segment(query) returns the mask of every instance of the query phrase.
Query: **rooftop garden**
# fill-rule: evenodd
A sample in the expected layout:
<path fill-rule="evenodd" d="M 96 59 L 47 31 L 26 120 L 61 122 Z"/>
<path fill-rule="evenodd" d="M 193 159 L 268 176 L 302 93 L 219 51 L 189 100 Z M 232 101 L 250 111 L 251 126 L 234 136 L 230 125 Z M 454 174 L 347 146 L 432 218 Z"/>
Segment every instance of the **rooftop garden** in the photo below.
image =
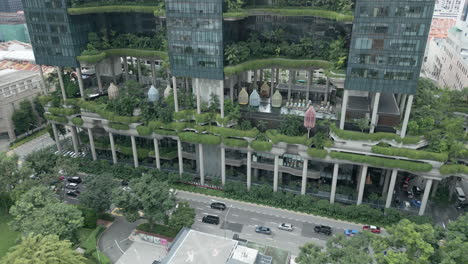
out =
<path fill-rule="evenodd" d="M 98 13 L 126 12 L 132 12 L 151 13 L 158 12 L 164 9 L 164 0 L 97 0 L 68 0 L 68 13 L 72 15 L 76 15 Z"/>

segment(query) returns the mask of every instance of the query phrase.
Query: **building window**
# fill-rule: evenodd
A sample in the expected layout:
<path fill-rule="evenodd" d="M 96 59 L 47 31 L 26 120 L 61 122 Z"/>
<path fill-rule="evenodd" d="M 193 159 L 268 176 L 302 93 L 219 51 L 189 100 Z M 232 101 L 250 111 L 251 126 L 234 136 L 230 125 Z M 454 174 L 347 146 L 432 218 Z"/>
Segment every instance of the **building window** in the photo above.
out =
<path fill-rule="evenodd" d="M 352 68 L 351 73 L 351 77 L 355 77 L 371 79 L 377 79 L 378 77 L 378 70 L 373 69 L 359 68 Z"/>

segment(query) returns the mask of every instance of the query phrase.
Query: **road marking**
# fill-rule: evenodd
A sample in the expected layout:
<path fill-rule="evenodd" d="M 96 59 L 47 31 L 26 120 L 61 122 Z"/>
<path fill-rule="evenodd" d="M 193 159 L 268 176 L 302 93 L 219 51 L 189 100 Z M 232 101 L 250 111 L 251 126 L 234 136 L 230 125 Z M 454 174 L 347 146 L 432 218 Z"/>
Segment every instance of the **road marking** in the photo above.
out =
<path fill-rule="evenodd" d="M 258 221 L 258 219 L 256 218 L 251 218 L 251 220 Z"/>
<path fill-rule="evenodd" d="M 196 209 L 204 211 L 203 210 L 205 209 L 197 207 L 196 208 Z"/>
<path fill-rule="evenodd" d="M 122 240 L 118 243 L 121 243 L 129 239 L 127 238 L 126 238 Z"/>
<path fill-rule="evenodd" d="M 135 247 L 134 250 L 134 251 L 137 256 L 138 261 L 141 262 L 141 258 L 139 253 L 137 251 Z"/>
<path fill-rule="evenodd" d="M 122 253 L 123 255 L 125 253 L 121 248 L 118 243 L 116 239 L 115 241 L 114 239 L 115 243 L 119 249 Z"/>
<path fill-rule="evenodd" d="M 240 216 L 236 214 L 232 214 L 232 216 L 237 217 L 238 217 Z"/>

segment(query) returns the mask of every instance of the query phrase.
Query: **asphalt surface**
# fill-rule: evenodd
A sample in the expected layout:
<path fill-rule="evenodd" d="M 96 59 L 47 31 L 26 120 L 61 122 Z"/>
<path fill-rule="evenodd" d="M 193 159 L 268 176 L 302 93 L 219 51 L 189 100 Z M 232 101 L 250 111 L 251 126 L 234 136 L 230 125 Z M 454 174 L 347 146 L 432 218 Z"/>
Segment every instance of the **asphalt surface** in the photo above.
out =
<path fill-rule="evenodd" d="M 299 252 L 299 248 L 306 243 L 311 242 L 321 246 L 325 246 L 326 242 L 330 237 L 320 234 L 315 233 L 313 229 L 316 225 L 326 225 L 332 227 L 333 234 L 339 233 L 343 233 L 345 229 L 355 229 L 361 231 L 362 225 L 310 215 L 269 207 L 224 199 L 211 197 L 182 191 L 178 191 L 177 197 L 180 200 L 189 202 L 196 212 L 196 219 L 192 229 L 220 236 L 232 238 L 235 233 L 239 234 L 240 238 L 263 244 L 288 250 L 293 256 L 297 256 Z M 207 214 L 219 216 L 221 224 L 217 225 L 203 223 L 201 219 Z M 211 209 L 209 205 L 215 201 L 224 202 L 228 208 L 223 211 Z M 255 226 L 264 226 L 269 227 L 272 231 L 271 235 L 260 234 L 255 232 Z M 292 232 L 280 230 L 278 227 L 282 223 L 288 223 L 293 225 L 294 229 Z"/>

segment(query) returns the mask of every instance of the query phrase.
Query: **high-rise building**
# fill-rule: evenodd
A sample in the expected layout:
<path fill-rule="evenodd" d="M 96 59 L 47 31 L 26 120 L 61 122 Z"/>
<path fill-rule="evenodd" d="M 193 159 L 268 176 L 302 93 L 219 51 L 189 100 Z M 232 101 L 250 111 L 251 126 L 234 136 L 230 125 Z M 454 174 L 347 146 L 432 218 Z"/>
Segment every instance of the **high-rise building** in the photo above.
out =
<path fill-rule="evenodd" d="M 348 1 L 346 5 L 321 2 L 281 1 L 287 8 L 277 6 L 276 1 L 247 1 L 245 6 L 228 5 L 222 0 L 167 0 L 141 1 L 113 6 L 107 1 L 97 1 L 91 6 L 83 0 L 55 0 L 41 1 L 23 0 L 37 63 L 74 68 L 71 79 L 76 79 L 85 103 L 67 100 L 64 84 L 60 86 L 64 103 L 77 104 L 78 113 L 68 117 L 48 115 L 54 128 L 58 123 L 68 125 L 72 132 L 73 151 L 80 152 L 80 143 L 88 141 L 92 159 L 108 158 L 114 163 L 129 159 L 136 166 L 146 166 L 175 171 L 200 185 L 223 185 L 233 181 L 244 182 L 248 190 L 255 184 L 269 184 L 274 191 L 282 190 L 328 198 L 332 201 L 363 203 L 366 183 L 374 184 L 386 199 L 385 208 L 392 205 L 394 188 L 399 171 L 424 177 L 427 193 L 431 188 L 432 181 L 442 179 L 441 174 L 428 175 L 425 160 L 408 159 L 415 167 L 399 166 L 392 168 L 374 163 L 358 162 L 346 157 L 367 155 L 393 163 L 402 157 L 372 153 L 369 148 L 382 140 L 395 147 L 419 148 L 420 138 L 406 138 L 407 126 L 434 7 L 434 0 Z M 120 114 L 103 112 L 106 102 L 122 97 L 123 81 L 136 80 L 146 87 L 139 91 L 154 104 Z M 356 119 L 370 117 L 370 133 L 386 132 L 383 139 L 354 131 L 351 138 L 343 129 L 357 130 Z M 325 131 L 315 128 L 316 119 L 327 119 L 339 126 Z M 337 193 L 337 181 L 351 190 L 347 195 Z M 426 192 L 419 213 L 424 213 L 428 196 Z M 312 141 L 306 138 L 317 134 L 325 139 Z M 249 129 L 249 124 L 260 127 L 262 133 L 255 128 Z M 57 149 L 64 147 L 57 140 Z M 328 144 L 329 136 L 335 140 Z M 165 100 L 157 100 L 164 94 Z"/>
<path fill-rule="evenodd" d="M 0 12 L 15 12 L 23 10 L 22 1 L 23 0 L 3 0 L 1 1 L 0 2 Z"/>

